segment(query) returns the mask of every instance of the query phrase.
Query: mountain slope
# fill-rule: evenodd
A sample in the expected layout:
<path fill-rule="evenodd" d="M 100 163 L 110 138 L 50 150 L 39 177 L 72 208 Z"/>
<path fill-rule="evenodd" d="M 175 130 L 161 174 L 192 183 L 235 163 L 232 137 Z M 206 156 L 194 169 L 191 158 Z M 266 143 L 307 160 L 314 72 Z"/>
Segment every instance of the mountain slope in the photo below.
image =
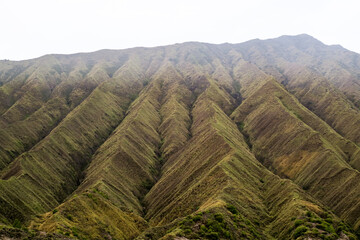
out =
<path fill-rule="evenodd" d="M 336 133 L 330 136 L 321 137 L 322 134 L 309 127 L 315 122 L 308 120 L 303 120 L 303 116 L 312 114 L 304 109 L 301 110 L 301 106 L 297 102 L 289 103 L 290 97 L 283 88 L 282 89 L 276 81 L 271 81 L 266 84 L 253 96 L 249 97 L 233 114 L 236 122 L 240 122 L 244 124 L 244 129 L 249 135 L 251 143 L 253 146 L 253 151 L 264 164 L 281 176 L 292 179 L 301 186 L 306 189 L 319 199 L 323 201 L 340 215 L 347 219 L 355 225 L 359 224 L 358 214 L 360 210 L 358 188 L 360 187 L 357 183 L 360 176 L 359 171 L 352 168 L 347 161 L 352 158 L 347 156 L 341 150 L 336 148 Z M 359 162 L 359 150 L 357 146 L 353 145 L 355 150 L 354 162 Z M 289 104 L 297 104 L 300 112 Z M 332 133 L 329 129 L 325 134 Z M 326 139 L 333 140 L 333 144 Z M 305 122 L 309 121 L 310 126 Z M 268 94 L 263 94 L 265 90 Z M 323 122 L 324 128 L 327 127 Z"/>
<path fill-rule="evenodd" d="M 20 62 L 0 61 L 0 221 L 5 227 L 3 233 L 11 237 L 9 226 L 26 226 L 35 231 L 54 233 L 58 238 L 101 239 L 240 239 L 357 239 L 356 232 L 360 234 L 360 113 L 359 109 L 360 89 L 360 56 L 337 46 L 327 46 L 307 35 L 299 35 L 267 40 L 253 40 L 245 43 L 216 45 L 194 42 L 154 48 L 138 48 L 123 50 L 104 50 L 93 53 L 66 55 L 52 55 Z"/>

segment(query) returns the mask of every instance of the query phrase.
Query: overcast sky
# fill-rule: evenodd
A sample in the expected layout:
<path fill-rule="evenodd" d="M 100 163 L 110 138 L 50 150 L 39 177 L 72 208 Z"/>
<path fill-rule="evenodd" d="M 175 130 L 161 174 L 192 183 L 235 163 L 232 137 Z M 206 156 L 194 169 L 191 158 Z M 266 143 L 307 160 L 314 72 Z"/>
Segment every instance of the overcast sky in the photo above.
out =
<path fill-rule="evenodd" d="M 223 0 L 219 1 L 205 0 L 32 0 L 0 0 L 0 59 L 19 60 L 33 58 L 52 53 L 64 53 L 89 52 L 101 49 L 121 49 L 139 46 L 145 46 L 149 47 L 191 41 L 197 41 L 213 43 L 221 43 L 225 42 L 238 43 L 256 38 L 264 39 L 277 37 L 283 35 L 294 35 L 306 33 L 327 44 L 339 44 L 348 49 L 360 53 L 360 0 Z"/>

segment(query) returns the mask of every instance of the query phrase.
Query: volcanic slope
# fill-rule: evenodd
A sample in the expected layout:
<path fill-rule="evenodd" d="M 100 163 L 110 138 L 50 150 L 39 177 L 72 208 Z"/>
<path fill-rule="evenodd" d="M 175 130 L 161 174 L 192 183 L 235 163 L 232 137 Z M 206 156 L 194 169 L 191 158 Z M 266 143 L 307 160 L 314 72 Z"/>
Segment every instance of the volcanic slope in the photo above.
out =
<path fill-rule="evenodd" d="M 360 65 L 359 55 L 337 46 L 327 46 L 307 35 L 287 36 L 265 41 L 255 40 L 240 44 L 214 45 L 194 42 L 154 48 L 138 48 L 118 51 L 106 50 L 93 53 L 68 55 L 51 55 L 32 60 L 18 62 L 0 61 L 0 68 L 0 143 L 0 203 L 0 220 L 4 225 L 27 226 L 33 231 L 55 233 L 59 236 L 83 239 L 173 239 L 181 236 L 190 239 L 284 239 L 309 237 L 315 239 L 357 239 L 356 234 L 360 227 L 359 169 L 360 165 L 360 119 L 358 90 Z M 0 233 L 11 237 L 10 227 L 2 227 Z"/>

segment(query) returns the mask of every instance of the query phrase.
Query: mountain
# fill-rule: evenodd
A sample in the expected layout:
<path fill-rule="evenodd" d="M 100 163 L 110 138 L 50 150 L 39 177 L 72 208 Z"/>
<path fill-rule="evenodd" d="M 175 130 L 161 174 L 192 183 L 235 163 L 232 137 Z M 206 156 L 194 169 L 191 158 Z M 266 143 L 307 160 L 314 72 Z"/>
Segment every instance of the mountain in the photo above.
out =
<path fill-rule="evenodd" d="M 97 52 L 68 55 L 49 55 L 26 61 L 0 61 L 0 237 L 18 239 L 279 239 L 360 239 L 360 55 L 338 46 L 328 46 L 310 36 L 304 34 L 265 40 L 253 40 L 238 44 L 212 44 L 193 42 L 153 48 L 137 48 L 122 50 L 102 50 Z"/>

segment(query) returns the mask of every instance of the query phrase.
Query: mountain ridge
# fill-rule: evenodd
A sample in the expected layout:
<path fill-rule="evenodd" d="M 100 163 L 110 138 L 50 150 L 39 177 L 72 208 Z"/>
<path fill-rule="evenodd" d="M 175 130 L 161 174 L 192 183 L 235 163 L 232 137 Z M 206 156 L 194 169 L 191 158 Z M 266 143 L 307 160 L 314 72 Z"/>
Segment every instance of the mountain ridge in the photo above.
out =
<path fill-rule="evenodd" d="M 81 53 L 70 55 L 47 55 L 36 59 L 17 62 L 6 61 L 0 64 L 0 120 L 0 202 L 0 223 L 17 226 L 23 224 L 31 229 L 83 239 L 113 238 L 118 239 L 174 239 L 178 237 L 209 239 L 284 239 L 305 237 L 335 239 L 358 238 L 360 223 L 359 169 L 360 165 L 360 86 L 360 55 L 338 48 L 329 47 L 308 35 L 298 35 L 266 40 L 253 40 L 238 44 L 210 44 L 194 42 L 149 48 L 136 48 L 121 50 L 102 50 L 92 53 Z M 88 222 L 99 227 L 89 227 Z"/>

